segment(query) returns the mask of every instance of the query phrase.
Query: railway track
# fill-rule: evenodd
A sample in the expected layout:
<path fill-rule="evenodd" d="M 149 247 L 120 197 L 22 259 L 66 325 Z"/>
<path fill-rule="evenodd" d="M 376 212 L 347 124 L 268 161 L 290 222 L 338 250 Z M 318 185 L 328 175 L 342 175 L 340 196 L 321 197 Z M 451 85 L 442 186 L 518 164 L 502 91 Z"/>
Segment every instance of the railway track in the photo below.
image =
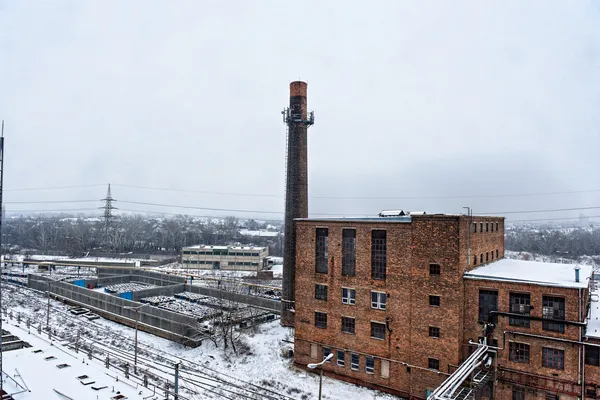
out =
<path fill-rule="evenodd" d="M 71 350 L 81 352 L 83 357 L 90 349 L 94 358 L 105 362 L 107 355 L 109 366 L 123 372 L 127 368 L 129 376 L 143 383 L 143 375 L 148 377 L 148 381 L 159 391 L 170 386 L 174 379 L 175 364 L 179 364 L 181 390 L 186 394 L 179 399 L 213 398 L 219 399 L 278 400 L 295 400 L 295 398 L 279 391 L 246 381 L 177 355 L 153 347 L 141 341 L 138 342 L 138 370 L 142 375 L 129 374 L 129 370 L 134 364 L 134 342 L 132 338 L 94 322 L 85 321 L 54 304 L 52 313 L 50 335 Z M 40 292 L 24 287 L 11 285 L 15 292 L 27 297 L 32 311 L 22 320 L 31 329 L 40 329 L 46 322 L 45 312 L 35 312 L 35 310 L 46 310 L 47 300 L 30 294 Z M 10 296 L 12 301 L 8 302 L 7 307 L 14 307 L 17 296 Z"/>

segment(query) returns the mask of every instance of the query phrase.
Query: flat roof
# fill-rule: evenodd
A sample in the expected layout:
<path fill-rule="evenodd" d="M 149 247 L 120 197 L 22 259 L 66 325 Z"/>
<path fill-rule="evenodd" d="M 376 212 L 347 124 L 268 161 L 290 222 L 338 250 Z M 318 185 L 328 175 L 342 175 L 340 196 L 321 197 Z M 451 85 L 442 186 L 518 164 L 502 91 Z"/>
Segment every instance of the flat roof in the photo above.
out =
<path fill-rule="evenodd" d="M 591 290 L 591 301 L 589 314 L 587 322 L 586 336 L 591 338 L 600 339 L 600 281 L 596 279 L 593 283 L 593 287 Z M 600 278 L 600 276 L 596 273 L 596 277 Z"/>
<path fill-rule="evenodd" d="M 12 377 L 17 369 L 22 378 L 13 378 L 21 385 L 23 380 L 29 391 L 24 391 L 12 379 L 7 378 L 4 384 L 4 390 L 10 394 L 22 391 L 18 394 L 13 394 L 14 400 L 63 399 L 93 399 L 98 398 L 107 400 L 117 395 L 117 392 L 129 399 L 135 399 L 152 396 L 152 391 L 125 378 L 120 372 L 114 369 L 106 370 L 98 360 L 88 360 L 86 353 L 81 352 L 77 354 L 54 341 L 52 345 L 46 340 L 33 333 L 28 335 L 27 330 L 11 325 L 8 329 L 18 336 L 26 339 L 33 347 L 3 352 L 3 368 L 5 373 Z M 76 379 L 87 374 L 87 379 Z M 70 365 L 62 368 L 56 367 L 63 364 Z M 119 375 L 119 380 L 114 379 L 115 375 Z M 81 359 L 86 359 L 84 364 Z"/>
<path fill-rule="evenodd" d="M 195 245 L 193 246 L 183 247 L 183 250 L 190 249 L 195 249 L 212 250 L 216 249 L 217 250 L 248 250 L 261 251 L 266 249 L 266 247 L 248 246 L 227 246 L 217 245 L 213 246 L 207 245 Z"/>
<path fill-rule="evenodd" d="M 519 260 L 504 258 L 479 267 L 478 267 L 464 275 L 465 278 L 504 281 L 533 284 L 547 286 L 553 286 L 569 288 L 584 288 L 588 286 L 592 271 L 592 266 L 588 265 L 579 265 L 580 269 L 580 277 L 579 282 L 575 282 L 575 273 L 574 269 L 578 264 L 565 264 L 542 262 Z"/>
<path fill-rule="evenodd" d="M 468 218 L 468 216 L 464 214 L 424 214 L 420 212 L 416 212 L 412 214 L 403 216 L 368 216 L 346 217 L 320 217 L 298 218 L 294 219 L 297 221 L 320 222 L 318 221 L 327 222 L 365 222 L 388 223 L 411 223 L 413 218 L 420 218 L 424 219 L 431 218 L 462 218 L 460 217 Z M 480 219 L 503 219 L 506 217 L 498 216 L 471 216 L 480 223 Z"/>

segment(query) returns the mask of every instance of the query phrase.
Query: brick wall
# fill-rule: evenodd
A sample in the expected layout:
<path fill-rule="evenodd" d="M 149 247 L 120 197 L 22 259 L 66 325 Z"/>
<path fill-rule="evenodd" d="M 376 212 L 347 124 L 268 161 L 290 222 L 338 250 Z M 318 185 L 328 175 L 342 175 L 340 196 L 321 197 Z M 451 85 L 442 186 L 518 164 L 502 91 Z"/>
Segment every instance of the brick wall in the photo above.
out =
<path fill-rule="evenodd" d="M 424 398 L 426 389 L 436 388 L 461 361 L 461 348 L 463 341 L 463 290 L 462 275 L 467 268 L 469 219 L 463 216 L 424 216 L 414 216 L 410 222 L 387 222 L 383 220 L 357 221 L 337 220 L 331 221 L 303 220 L 297 222 L 295 341 L 295 361 L 302 365 L 321 360 L 323 346 L 347 351 L 344 367 L 337 366 L 335 359 L 325 367 L 325 371 L 343 376 L 348 380 L 371 384 L 390 389 L 402 395 Z M 374 229 L 387 231 L 387 276 L 385 280 L 372 280 L 371 275 L 371 233 Z M 342 246 L 342 231 L 345 227 L 356 229 L 356 276 L 341 276 Z M 499 224 L 500 230 L 472 234 L 471 246 L 478 252 L 499 249 L 499 255 L 503 256 L 503 218 L 489 218 Z M 315 271 L 316 228 L 328 228 L 328 274 L 322 274 Z M 386 292 L 388 297 L 386 311 L 371 309 L 370 295 L 372 290 Z M 370 325 L 372 321 L 386 324 L 392 331 L 386 333 L 385 340 L 371 338 Z M 356 289 L 356 305 L 341 304 L 342 287 Z M 354 335 L 341 332 L 342 316 L 355 317 L 356 330 Z M 328 301 L 315 299 L 315 284 L 328 285 Z M 327 329 L 315 327 L 315 311 L 327 313 Z M 359 371 L 352 371 L 349 366 L 351 351 L 361 354 Z M 374 374 L 367 374 L 364 369 L 366 354 L 376 357 Z M 385 379 L 381 376 L 381 360 L 390 360 L 390 377 Z M 428 370 L 429 357 L 439 360 L 439 371 Z M 429 294 L 440 297 L 440 307 L 429 306 Z M 429 327 L 440 328 L 440 338 L 429 337 Z M 430 275 L 430 264 L 439 264 L 440 275 Z M 317 345 L 317 357 L 311 358 L 311 343 Z"/>
<path fill-rule="evenodd" d="M 565 324 L 565 333 L 543 330 L 542 321 L 530 320 L 530 328 L 510 325 L 509 317 L 499 316 L 493 334 L 493 339 L 497 340 L 499 348 L 497 363 L 499 369 L 513 370 L 536 375 L 540 378 L 536 386 L 540 387 L 540 382 L 552 392 L 553 382 L 559 380 L 574 383 L 578 381 L 578 372 L 583 366 L 583 362 L 580 358 L 580 345 L 552 339 L 554 338 L 575 341 L 580 341 L 580 327 Z M 534 317 L 542 317 L 542 299 L 544 295 L 565 297 L 565 321 L 584 322 L 584 311 L 580 311 L 579 296 L 578 289 L 537 285 L 524 283 L 474 279 L 465 279 L 465 319 L 466 323 L 464 329 L 464 354 L 468 351 L 468 341 L 484 336 L 482 332 L 483 323 L 478 322 L 479 306 L 479 290 L 494 290 L 498 292 L 498 312 L 510 312 L 510 293 L 529 293 L 532 307 L 530 314 Z M 542 347 L 564 350 L 564 369 L 560 370 L 542 366 Z M 528 363 L 520 363 L 509 360 L 509 350 L 510 342 L 529 344 L 530 354 Z M 581 388 L 566 386 L 563 391 L 555 390 L 562 395 L 566 396 L 581 392 Z M 528 381 L 526 375 L 516 374 L 506 374 L 506 380 L 522 379 L 525 386 Z M 587 289 L 583 289 L 582 294 L 582 308 L 587 296 Z M 525 335 L 534 335 L 548 337 L 544 339 Z M 497 377 L 502 381 L 502 373 Z"/>

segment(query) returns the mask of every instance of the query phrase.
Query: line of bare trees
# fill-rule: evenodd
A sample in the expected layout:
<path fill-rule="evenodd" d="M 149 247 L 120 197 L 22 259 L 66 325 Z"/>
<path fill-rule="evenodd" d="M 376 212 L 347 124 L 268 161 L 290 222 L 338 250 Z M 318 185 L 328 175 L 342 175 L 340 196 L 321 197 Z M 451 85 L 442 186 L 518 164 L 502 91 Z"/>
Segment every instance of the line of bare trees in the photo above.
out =
<path fill-rule="evenodd" d="M 157 218 L 138 215 L 115 217 L 106 231 L 104 221 L 98 218 L 62 216 L 28 216 L 12 217 L 4 219 L 2 228 L 3 250 L 10 252 L 29 250 L 44 253 L 58 253 L 68 255 L 79 255 L 83 253 L 101 250 L 122 253 L 157 253 L 178 254 L 182 247 L 198 244 L 225 244 L 236 243 L 269 246 L 271 255 L 282 254 L 280 238 L 268 238 L 242 235 L 238 232 L 243 228 L 254 229 L 266 228 L 267 223 L 250 220 L 239 220 L 233 216 L 220 219 L 210 219 L 185 216 L 177 216 L 170 218 Z"/>
<path fill-rule="evenodd" d="M 517 227 L 506 231 L 505 246 L 507 250 L 518 251 L 523 251 L 550 256 L 563 256 L 571 258 L 575 258 L 583 256 L 596 256 L 600 255 L 600 228 L 587 227 L 585 228 L 566 228 L 562 229 L 538 227 Z"/>

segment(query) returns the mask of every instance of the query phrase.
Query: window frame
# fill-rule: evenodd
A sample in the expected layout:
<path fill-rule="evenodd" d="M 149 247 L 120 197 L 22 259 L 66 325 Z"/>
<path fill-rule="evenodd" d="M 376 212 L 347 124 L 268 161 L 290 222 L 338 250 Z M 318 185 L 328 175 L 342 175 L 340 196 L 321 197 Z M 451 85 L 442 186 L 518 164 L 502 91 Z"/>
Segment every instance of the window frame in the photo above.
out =
<path fill-rule="evenodd" d="M 441 296 L 437 295 L 429 295 L 429 306 L 432 307 L 441 307 Z M 432 304 L 432 300 L 435 299 L 437 299 L 437 304 Z"/>
<path fill-rule="evenodd" d="M 565 352 L 563 349 L 559 349 L 548 347 L 542 347 L 542 366 L 546 368 L 554 369 L 559 370 L 564 370 L 564 361 Z"/>
<path fill-rule="evenodd" d="M 356 276 L 356 228 L 342 228 L 342 276 Z M 353 236 L 347 236 L 346 233 L 353 232 Z"/>
<path fill-rule="evenodd" d="M 437 263 L 430 263 L 429 266 L 429 275 L 432 276 L 440 276 L 441 274 L 441 265 Z"/>
<path fill-rule="evenodd" d="M 428 369 L 439 371 L 440 366 L 439 359 L 438 359 L 430 357 L 428 359 Z"/>
<path fill-rule="evenodd" d="M 324 346 L 322 347 L 322 351 L 323 359 L 324 359 L 330 354 L 332 353 L 331 348 L 326 346 Z M 331 363 L 331 360 L 327 360 L 326 363 Z"/>
<path fill-rule="evenodd" d="M 314 316 L 315 322 L 314 324 L 316 328 L 323 329 L 327 329 L 328 321 L 327 314 L 328 313 L 319 311 L 315 311 L 315 315 Z M 321 322 L 321 324 L 324 320 L 324 325 L 322 326 L 318 323 Z M 322 318 L 324 315 L 324 319 Z"/>
<path fill-rule="evenodd" d="M 338 349 L 336 352 L 336 362 L 337 366 L 344 367 L 345 367 L 345 351 L 341 350 Z"/>
<path fill-rule="evenodd" d="M 371 291 L 371 309 L 375 309 L 385 311 L 387 306 L 387 298 L 388 296 L 386 292 L 375 291 Z M 376 296 L 376 300 L 374 302 L 373 296 L 375 295 Z M 383 301 L 381 300 L 382 298 L 383 296 Z"/>
<path fill-rule="evenodd" d="M 542 298 L 542 330 L 563 333 L 565 332 L 565 328 L 566 300 L 563 296 L 543 295 Z"/>
<path fill-rule="evenodd" d="M 511 314 L 519 314 L 525 316 L 530 316 L 531 304 L 531 293 L 515 292 L 509 292 L 509 310 Z M 509 326 L 516 326 L 526 328 L 530 328 L 530 318 L 525 318 L 515 317 L 509 316 Z"/>
<path fill-rule="evenodd" d="M 328 248 L 328 228 L 319 227 L 315 231 L 315 273 L 328 274 L 328 261 L 329 257 Z"/>
<path fill-rule="evenodd" d="M 498 311 L 498 290 L 486 289 L 479 289 L 478 318 L 478 322 L 489 322 L 492 317 L 491 314 L 492 311 Z M 495 306 L 491 308 L 489 304 L 485 305 L 485 298 L 484 300 L 484 304 L 482 304 L 482 295 L 488 295 L 490 296 L 495 295 Z M 487 307 L 487 316 L 485 312 Z"/>
<path fill-rule="evenodd" d="M 513 386 L 512 389 L 512 400 L 525 400 L 525 392 L 524 388 L 520 387 L 517 387 Z"/>
<path fill-rule="evenodd" d="M 344 287 L 342 287 L 342 304 L 353 305 L 355 305 L 356 299 L 355 300 L 356 294 L 356 289 L 352 288 Z M 344 297 L 344 291 L 346 291 L 348 295 L 349 296 Z M 354 295 L 350 296 L 350 294 L 351 293 Z"/>
<path fill-rule="evenodd" d="M 351 360 L 350 364 L 351 370 L 355 371 L 359 371 L 360 367 L 360 358 L 359 354 L 355 353 L 351 353 Z M 356 363 L 354 362 L 356 359 Z"/>
<path fill-rule="evenodd" d="M 585 350 L 585 364 L 600 367 L 600 347 L 586 345 Z"/>
<path fill-rule="evenodd" d="M 325 301 L 329 300 L 328 299 L 328 285 L 324 284 L 320 284 L 318 283 L 316 284 L 315 285 L 315 299 Z M 319 288 L 320 289 L 322 290 L 320 292 Z"/>
<path fill-rule="evenodd" d="M 429 326 L 429 337 L 439 339 L 441 334 L 440 329 L 439 327 L 433 326 Z"/>
<path fill-rule="evenodd" d="M 341 329 L 342 333 L 345 333 L 355 335 L 356 327 L 356 321 L 354 317 L 344 316 L 342 316 L 342 324 Z M 347 321 L 352 321 L 352 324 L 346 324 Z M 351 331 L 347 330 L 345 330 L 346 327 L 350 328 L 351 326 Z"/>
<path fill-rule="evenodd" d="M 371 231 L 371 279 L 376 280 L 386 280 L 387 274 L 387 230 L 377 230 L 375 229 Z"/>
<path fill-rule="evenodd" d="M 370 334 L 372 339 L 383 340 L 387 339 L 386 338 L 386 330 L 387 332 L 386 324 L 381 322 L 375 321 L 370 321 L 370 330 L 371 328 Z M 379 330 L 380 328 L 383 333 L 383 337 L 381 337 L 374 335 L 374 331 Z"/>
<path fill-rule="evenodd" d="M 375 366 L 375 357 L 371 356 L 365 356 L 365 373 L 370 374 L 374 374 Z M 369 364 L 370 363 L 373 365 L 369 366 Z"/>
<path fill-rule="evenodd" d="M 526 343 L 510 341 L 509 344 L 509 361 L 517 363 L 526 364 L 530 364 L 531 350 L 530 345 Z"/>

